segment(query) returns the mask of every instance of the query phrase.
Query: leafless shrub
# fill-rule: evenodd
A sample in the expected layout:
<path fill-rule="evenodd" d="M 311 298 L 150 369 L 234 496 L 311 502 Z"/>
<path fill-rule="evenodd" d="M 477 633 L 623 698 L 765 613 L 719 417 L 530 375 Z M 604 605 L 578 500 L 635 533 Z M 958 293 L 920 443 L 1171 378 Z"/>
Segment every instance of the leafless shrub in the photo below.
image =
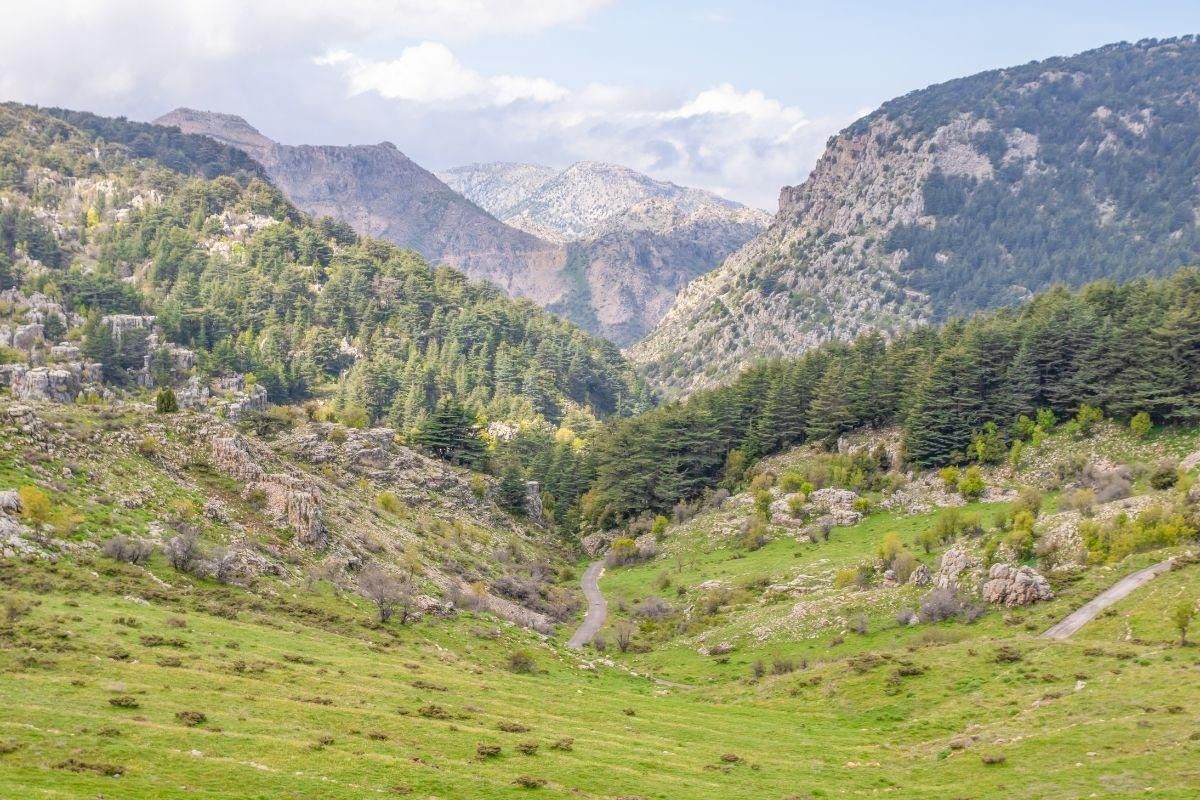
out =
<path fill-rule="evenodd" d="M 401 625 L 407 622 L 412 611 L 414 599 L 412 585 L 406 580 L 398 579 L 376 565 L 369 565 L 361 573 L 358 580 L 360 592 L 377 606 L 380 622 L 387 623 L 398 611 Z"/>
<path fill-rule="evenodd" d="M 645 599 L 634 612 L 636 616 L 656 621 L 660 621 L 671 614 L 674 610 L 663 599 L 656 596 L 652 596 Z"/>
<path fill-rule="evenodd" d="M 132 538 L 119 534 L 106 541 L 101 551 L 104 556 L 119 561 L 139 565 L 147 563 L 153 552 L 153 543 L 144 540 Z"/>
<path fill-rule="evenodd" d="M 984 613 L 986 609 L 966 599 L 953 589 L 947 588 L 935 588 L 922 599 L 919 615 L 921 622 L 939 622 L 953 618 L 957 618 L 964 622 L 972 622 Z"/>
<path fill-rule="evenodd" d="M 632 642 L 634 634 L 634 628 L 633 624 L 625 620 L 618 622 L 615 628 L 615 637 L 618 648 L 623 653 L 627 651 Z"/>
<path fill-rule="evenodd" d="M 204 555 L 197 531 L 190 527 L 186 527 L 167 541 L 164 551 L 169 563 L 178 571 L 190 573 L 194 573 L 202 566 Z"/>

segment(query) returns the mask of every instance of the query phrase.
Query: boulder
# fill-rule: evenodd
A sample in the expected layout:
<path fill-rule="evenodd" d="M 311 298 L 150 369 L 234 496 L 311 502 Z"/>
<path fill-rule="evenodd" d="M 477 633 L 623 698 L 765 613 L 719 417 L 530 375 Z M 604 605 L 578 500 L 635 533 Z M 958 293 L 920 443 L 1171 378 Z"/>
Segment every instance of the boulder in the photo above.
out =
<path fill-rule="evenodd" d="M 24 351 L 29 351 L 37 344 L 44 340 L 43 326 L 38 323 L 31 323 L 17 327 L 13 334 L 11 346 L 16 349 Z"/>
<path fill-rule="evenodd" d="M 0 490 L 0 511 L 8 514 L 15 515 L 20 513 L 22 509 L 22 504 L 18 490 Z"/>
<path fill-rule="evenodd" d="M 907 582 L 909 585 L 922 586 L 928 585 L 932 579 L 931 573 L 926 565 L 922 563 L 917 566 L 910 575 Z"/>
<path fill-rule="evenodd" d="M 972 569 L 978 565 L 978 561 L 958 546 L 950 548 L 943 554 L 937 574 L 934 578 L 934 585 L 938 588 L 960 589 L 960 579 L 963 573 Z"/>
<path fill-rule="evenodd" d="M 984 584 L 982 592 L 984 600 L 990 603 L 1011 606 L 1022 606 L 1051 599 L 1054 595 L 1047 581 L 1044 577 L 1028 566 L 1017 567 L 1003 563 L 993 565 L 989 572 L 989 580 Z"/>

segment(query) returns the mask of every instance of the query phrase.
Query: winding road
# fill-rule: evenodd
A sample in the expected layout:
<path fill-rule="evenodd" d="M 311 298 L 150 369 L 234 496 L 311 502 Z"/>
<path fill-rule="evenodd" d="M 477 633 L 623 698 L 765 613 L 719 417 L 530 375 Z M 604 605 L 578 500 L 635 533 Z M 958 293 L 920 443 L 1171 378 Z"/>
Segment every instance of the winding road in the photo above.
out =
<path fill-rule="evenodd" d="M 574 649 L 579 649 L 590 642 L 605 622 L 607 615 L 607 604 L 599 588 L 599 580 L 604 571 L 604 562 L 599 560 L 589 564 L 582 577 L 582 589 L 588 602 L 588 607 L 584 620 L 568 642 L 567 646 Z"/>
<path fill-rule="evenodd" d="M 1173 568 L 1174 559 L 1169 559 L 1128 575 L 1081 607 L 1041 635 L 1045 639 L 1067 639 L 1106 608 L 1123 599 L 1138 588 L 1147 583 L 1158 575 Z"/>

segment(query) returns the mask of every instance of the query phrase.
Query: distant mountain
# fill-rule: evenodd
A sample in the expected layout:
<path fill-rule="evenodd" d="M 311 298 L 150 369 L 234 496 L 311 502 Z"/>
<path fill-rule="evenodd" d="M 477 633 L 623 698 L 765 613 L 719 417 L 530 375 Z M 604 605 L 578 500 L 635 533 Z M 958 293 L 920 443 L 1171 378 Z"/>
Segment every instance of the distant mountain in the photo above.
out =
<path fill-rule="evenodd" d="M 329 216 L 351 224 L 360 234 L 381 238 L 416 250 L 430 260 L 454 265 L 473 278 L 489 280 L 512 295 L 528 297 L 543 305 L 562 301 L 566 292 L 561 274 L 567 259 L 565 248 L 504 224 L 448 187 L 389 143 L 355 146 L 292 146 L 279 144 L 266 137 L 239 116 L 180 108 L 157 119 L 156 124 L 177 127 L 183 132 L 202 134 L 245 151 L 265 168 L 270 177 L 298 207 L 310 214 Z"/>
<path fill-rule="evenodd" d="M 1200 41 L 1185 38 L 1108 46 L 1072 57 L 1056 58 L 952 81 L 896 98 L 835 136 L 805 183 L 781 191 L 780 210 L 769 228 L 716 269 L 688 285 L 653 332 L 629 351 L 662 389 L 675 394 L 723 382 L 755 360 L 799 353 L 829 339 L 847 339 L 867 330 L 897 331 L 921 322 L 1020 301 L 1058 281 L 1074 285 L 1095 279 L 1161 275 L 1200 260 Z"/>
<path fill-rule="evenodd" d="M 597 162 L 579 162 L 561 171 L 537 165 L 505 163 L 477 164 L 438 173 L 446 183 L 509 225 L 566 246 L 568 253 L 566 297 L 548 307 L 619 343 L 628 344 L 642 337 L 665 312 L 679 289 L 691 279 L 709 270 L 764 229 L 771 216 L 708 192 L 659 181 L 625 167 Z"/>

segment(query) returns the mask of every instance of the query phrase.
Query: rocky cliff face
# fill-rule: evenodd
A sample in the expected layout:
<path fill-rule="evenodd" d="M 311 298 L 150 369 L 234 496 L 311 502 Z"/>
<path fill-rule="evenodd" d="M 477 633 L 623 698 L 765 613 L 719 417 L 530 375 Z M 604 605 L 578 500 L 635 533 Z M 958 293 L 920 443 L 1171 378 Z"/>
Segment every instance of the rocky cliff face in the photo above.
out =
<path fill-rule="evenodd" d="M 504 163 L 471 165 L 439 173 L 445 182 L 508 224 L 551 241 L 563 243 L 568 253 L 565 296 L 547 307 L 621 344 L 630 344 L 643 336 L 667 311 L 677 291 L 691 279 L 711 269 L 765 228 L 770 216 L 707 192 L 660 181 L 620 166 L 595 162 L 580 162 L 560 171 L 534 165 Z"/>
<path fill-rule="evenodd" d="M 184 133 L 199 133 L 243 149 L 265 167 L 270 177 L 298 207 L 311 214 L 330 216 L 350 224 L 361 234 L 381 238 L 422 253 L 427 258 L 456 266 L 473 278 L 490 280 L 512 295 L 528 297 L 544 306 L 561 300 L 564 293 L 561 272 L 566 262 L 565 248 L 502 223 L 454 191 L 390 144 L 355 146 L 288 146 L 270 140 L 238 116 L 178 108 L 155 121 L 159 124 L 179 127 Z"/>
<path fill-rule="evenodd" d="M 714 270 L 687 285 L 656 329 L 629 353 L 668 394 L 681 394 L 723 381 L 756 360 L 798 354 L 830 339 L 847 339 L 872 329 L 892 334 L 919 323 L 1022 300 L 1053 284 L 1167 273 L 1200 257 L 1200 188 L 1191 180 L 1200 168 L 1200 157 L 1190 145 L 1200 133 L 1195 87 L 1200 74 L 1200 43 L 1188 38 L 1121 45 L 956 80 L 898 98 L 836 135 L 804 184 L 782 189 L 779 211 L 769 228 Z"/>

